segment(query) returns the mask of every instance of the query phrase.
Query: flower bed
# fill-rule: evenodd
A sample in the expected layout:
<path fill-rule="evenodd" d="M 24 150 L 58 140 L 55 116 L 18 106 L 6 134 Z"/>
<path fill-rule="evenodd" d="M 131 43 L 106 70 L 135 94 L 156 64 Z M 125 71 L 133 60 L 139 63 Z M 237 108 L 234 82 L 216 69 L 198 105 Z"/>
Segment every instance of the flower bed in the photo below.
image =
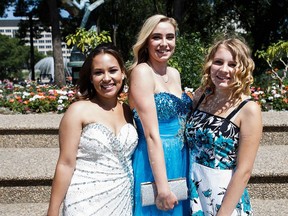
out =
<path fill-rule="evenodd" d="M 27 114 L 32 113 L 45 113 L 49 112 L 56 113 L 64 113 L 68 107 L 75 99 L 75 86 L 71 85 L 68 85 L 62 88 L 48 84 L 39 85 L 34 82 L 19 84 L 14 84 L 7 80 L 0 84 L 0 107 L 11 113 Z M 288 86 L 286 86 L 280 91 L 275 85 L 270 88 L 263 91 L 261 88 L 252 87 L 251 90 L 252 91 L 251 98 L 261 105 L 262 111 L 267 111 L 271 110 L 280 111 L 288 111 Z M 127 93 L 120 93 L 120 100 L 127 102 Z M 193 89 L 184 88 L 188 95 L 192 97 Z"/>
<path fill-rule="evenodd" d="M 38 85 L 34 82 L 26 83 L 21 85 L 19 84 L 14 84 L 8 81 L 4 81 L 1 85 L 0 90 L 0 107 L 4 107 L 14 113 L 20 113 L 24 114 L 35 113 L 45 113 L 50 112 L 57 113 L 61 113 L 65 112 L 68 106 L 74 101 L 75 89 L 72 85 L 64 87 L 60 89 L 55 86 L 46 84 Z"/>
<path fill-rule="evenodd" d="M 272 110 L 277 111 L 288 111 L 288 86 L 284 86 L 280 89 L 277 84 L 271 84 L 273 85 L 264 90 L 259 87 L 252 87 L 251 90 L 251 96 L 254 101 L 255 101 L 262 106 L 261 107 L 262 111 L 268 111 Z"/>

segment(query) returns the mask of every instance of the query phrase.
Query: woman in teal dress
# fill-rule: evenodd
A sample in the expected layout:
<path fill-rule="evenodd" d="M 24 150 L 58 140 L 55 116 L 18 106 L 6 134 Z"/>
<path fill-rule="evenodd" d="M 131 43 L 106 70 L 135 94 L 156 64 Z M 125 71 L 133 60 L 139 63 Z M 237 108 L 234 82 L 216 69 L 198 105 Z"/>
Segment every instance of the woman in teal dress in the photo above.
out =
<path fill-rule="evenodd" d="M 134 216 L 149 215 L 173 215 L 177 216 L 188 215 L 189 209 L 189 205 L 188 201 L 178 201 L 174 193 L 171 192 L 168 183 L 168 179 L 173 179 L 187 176 L 188 169 L 187 164 L 187 158 L 188 152 L 184 142 L 184 129 L 187 115 L 192 106 L 192 100 L 182 91 L 179 72 L 174 68 L 168 66 L 167 64 L 175 49 L 175 42 L 177 25 L 175 19 L 160 15 L 154 15 L 146 20 L 138 36 L 138 40 L 133 47 L 134 57 L 134 64 L 130 67 L 129 85 L 129 103 L 134 114 L 134 118 L 137 128 L 139 139 L 138 144 L 133 156 L 133 164 L 135 188 L 134 197 Z M 141 201 L 141 194 L 140 187 L 141 183 L 155 181 L 157 189 L 156 205 L 152 205 L 143 207 Z"/>
<path fill-rule="evenodd" d="M 192 216 L 247 216 L 253 214 L 249 196 L 246 187 L 252 172 L 253 164 L 255 160 L 262 132 L 261 110 L 258 104 L 250 100 L 250 85 L 253 81 L 252 73 L 254 68 L 254 63 L 251 57 L 249 48 L 243 41 L 238 38 L 231 37 L 222 39 L 218 41 L 211 47 L 209 52 L 205 61 L 203 74 L 202 85 L 195 93 L 193 97 L 194 110 L 187 123 L 186 130 L 186 135 L 189 148 L 190 167 L 189 176 L 191 195 L 190 199 L 191 213 Z"/>

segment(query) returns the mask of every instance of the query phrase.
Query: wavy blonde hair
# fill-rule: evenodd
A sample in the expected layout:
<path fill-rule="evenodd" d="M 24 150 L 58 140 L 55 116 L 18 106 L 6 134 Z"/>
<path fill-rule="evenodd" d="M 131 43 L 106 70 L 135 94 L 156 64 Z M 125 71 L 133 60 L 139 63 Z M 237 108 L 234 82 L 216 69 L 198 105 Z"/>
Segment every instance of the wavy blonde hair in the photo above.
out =
<path fill-rule="evenodd" d="M 235 71 L 235 76 L 234 78 L 235 82 L 231 84 L 232 97 L 236 100 L 241 99 L 241 94 L 250 95 L 251 91 L 250 90 L 250 86 L 253 82 L 253 78 L 252 74 L 255 67 L 254 61 L 251 57 L 251 51 L 249 47 L 243 39 L 235 36 L 233 37 L 221 39 L 217 41 L 210 47 L 207 55 L 204 62 L 203 73 L 201 84 L 202 89 L 208 89 L 212 91 L 211 94 L 214 94 L 215 86 L 211 80 L 210 71 L 214 56 L 220 46 L 223 46 L 230 51 L 236 64 Z"/>
<path fill-rule="evenodd" d="M 133 51 L 134 57 L 133 64 L 129 67 L 128 72 L 128 76 L 134 68 L 139 64 L 148 61 L 149 56 L 147 48 L 148 46 L 148 40 L 153 31 L 157 25 L 161 22 L 168 22 L 172 24 L 175 29 L 175 34 L 178 29 L 176 20 L 174 18 L 168 17 L 164 15 L 158 14 L 157 14 L 148 18 L 144 23 L 139 33 L 138 34 L 137 41 L 133 46 Z"/>

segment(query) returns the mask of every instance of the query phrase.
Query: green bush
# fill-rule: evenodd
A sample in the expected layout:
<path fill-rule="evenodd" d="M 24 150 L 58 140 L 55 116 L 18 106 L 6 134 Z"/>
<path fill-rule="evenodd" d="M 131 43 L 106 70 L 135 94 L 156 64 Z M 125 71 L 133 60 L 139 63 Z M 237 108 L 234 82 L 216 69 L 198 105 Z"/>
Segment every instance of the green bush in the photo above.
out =
<path fill-rule="evenodd" d="M 86 55 L 94 48 L 99 44 L 107 42 L 112 42 L 109 32 L 105 31 L 100 32 L 99 34 L 95 31 L 91 30 L 87 30 L 83 28 L 78 28 L 75 33 L 76 34 L 71 34 L 67 36 L 66 37 L 66 42 L 68 47 L 76 46 L 82 53 Z"/>
<path fill-rule="evenodd" d="M 169 61 L 169 65 L 174 67 L 178 69 L 181 75 L 182 88 L 187 87 L 195 89 L 199 87 L 201 80 L 202 65 L 204 61 L 205 53 L 205 49 L 203 44 L 200 39 L 200 35 L 196 33 L 192 33 L 191 35 L 186 35 L 178 36 L 176 44 L 176 50 L 173 56 Z"/>

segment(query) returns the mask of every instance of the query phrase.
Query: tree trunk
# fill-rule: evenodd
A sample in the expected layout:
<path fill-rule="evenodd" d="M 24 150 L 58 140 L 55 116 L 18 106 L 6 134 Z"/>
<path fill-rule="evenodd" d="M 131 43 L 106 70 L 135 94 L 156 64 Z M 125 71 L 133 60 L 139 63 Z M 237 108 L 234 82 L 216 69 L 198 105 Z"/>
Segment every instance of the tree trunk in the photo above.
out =
<path fill-rule="evenodd" d="M 56 0 L 47 0 L 47 2 L 49 6 L 50 15 L 52 30 L 52 42 L 53 48 L 54 68 L 54 82 L 57 86 L 62 87 L 66 84 L 63 59 L 61 41 L 61 35 L 59 21 L 59 14 Z"/>
<path fill-rule="evenodd" d="M 185 0 L 175 0 L 174 3 L 174 13 L 173 15 L 176 20 L 177 20 L 178 24 L 182 23 L 184 10 L 184 6 Z"/>

